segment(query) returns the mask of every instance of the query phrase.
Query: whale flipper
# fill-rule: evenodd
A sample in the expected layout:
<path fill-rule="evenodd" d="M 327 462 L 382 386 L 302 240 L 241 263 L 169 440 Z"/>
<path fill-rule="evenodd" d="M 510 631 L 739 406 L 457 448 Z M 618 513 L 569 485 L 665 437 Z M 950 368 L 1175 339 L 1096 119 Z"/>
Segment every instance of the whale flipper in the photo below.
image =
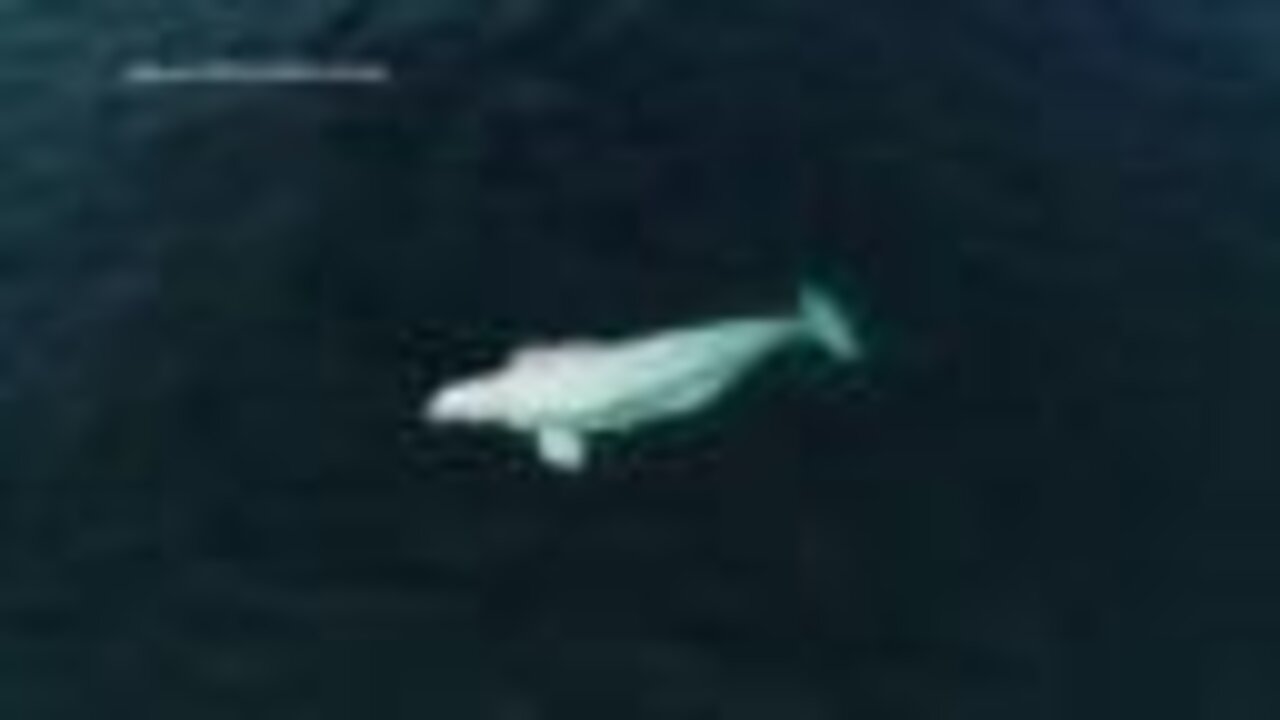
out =
<path fill-rule="evenodd" d="M 553 428 L 536 431 L 534 438 L 540 459 L 549 466 L 565 472 L 579 472 L 585 468 L 588 457 L 588 444 L 585 436 L 570 430 Z"/>

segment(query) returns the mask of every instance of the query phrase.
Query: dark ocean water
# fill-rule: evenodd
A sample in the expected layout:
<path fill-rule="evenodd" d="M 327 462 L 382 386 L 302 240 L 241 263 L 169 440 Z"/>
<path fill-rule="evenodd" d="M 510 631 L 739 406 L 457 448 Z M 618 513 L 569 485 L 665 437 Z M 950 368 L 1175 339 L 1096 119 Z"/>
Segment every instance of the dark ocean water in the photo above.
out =
<path fill-rule="evenodd" d="M 409 718 L 501 720 L 1030 718 L 1280 718 L 1280 489 L 1276 449 L 1280 227 L 1280 11 L 1257 1 L 841 2 L 387 2 L 104 8 L 17 3 L 0 17 L 0 589 L 0 718 Z M 567 482 L 540 469 L 521 440 L 422 428 L 413 417 L 424 394 L 532 337 L 615 333 L 787 303 L 800 276 L 828 277 L 868 320 L 871 355 L 854 374 L 809 362 L 779 363 L 714 413 L 607 445 L 589 476 Z M 387 62 L 395 82 L 373 87 L 124 87 L 114 73 L 128 60 L 289 53 Z"/>

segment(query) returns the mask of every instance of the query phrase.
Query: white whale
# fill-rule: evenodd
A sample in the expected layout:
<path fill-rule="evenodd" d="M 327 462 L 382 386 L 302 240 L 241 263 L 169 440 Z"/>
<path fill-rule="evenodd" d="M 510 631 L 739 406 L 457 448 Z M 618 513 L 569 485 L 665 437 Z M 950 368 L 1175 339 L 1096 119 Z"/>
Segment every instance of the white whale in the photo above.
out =
<path fill-rule="evenodd" d="M 499 368 L 448 383 L 427 398 L 422 410 L 423 419 L 429 423 L 494 426 L 531 436 L 540 459 L 553 470 L 579 472 L 586 468 L 592 435 L 624 432 L 655 422 L 683 416 L 707 408 L 761 362 L 788 347 L 817 346 L 841 363 L 857 360 L 862 354 L 862 345 L 853 322 L 830 294 L 814 284 L 801 284 L 797 310 L 780 316 L 731 318 L 683 328 L 661 330 L 626 339 L 608 340 L 575 339 L 517 348 Z"/>

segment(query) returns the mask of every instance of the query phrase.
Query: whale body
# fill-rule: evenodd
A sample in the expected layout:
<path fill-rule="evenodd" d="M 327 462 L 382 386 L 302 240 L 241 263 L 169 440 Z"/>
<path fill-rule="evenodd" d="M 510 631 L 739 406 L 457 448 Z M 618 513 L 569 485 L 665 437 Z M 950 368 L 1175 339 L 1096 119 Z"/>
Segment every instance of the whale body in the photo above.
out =
<path fill-rule="evenodd" d="M 579 473 L 587 466 L 592 435 L 619 433 L 697 412 L 713 404 L 751 371 L 779 351 L 793 347 L 818 346 L 839 362 L 853 362 L 862 356 L 862 345 L 852 319 L 829 292 L 816 285 L 803 283 L 799 290 L 796 310 L 776 316 L 730 318 L 684 327 L 654 331 L 630 338 L 608 340 L 574 339 L 517 348 L 500 367 L 445 384 L 423 402 L 422 416 L 429 423 L 501 427 L 531 437 L 540 459 L 551 469 Z"/>

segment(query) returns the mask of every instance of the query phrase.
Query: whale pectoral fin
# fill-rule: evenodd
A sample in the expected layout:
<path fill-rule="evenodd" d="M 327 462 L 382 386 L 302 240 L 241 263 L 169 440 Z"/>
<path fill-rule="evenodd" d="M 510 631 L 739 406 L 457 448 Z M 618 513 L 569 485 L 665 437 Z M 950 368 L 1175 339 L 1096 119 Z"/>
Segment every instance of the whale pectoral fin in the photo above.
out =
<path fill-rule="evenodd" d="M 549 466 L 561 471 L 578 472 L 585 468 L 588 457 L 588 445 L 586 436 L 569 430 L 559 429 L 546 429 L 536 432 L 535 439 L 538 454 L 541 460 Z"/>

